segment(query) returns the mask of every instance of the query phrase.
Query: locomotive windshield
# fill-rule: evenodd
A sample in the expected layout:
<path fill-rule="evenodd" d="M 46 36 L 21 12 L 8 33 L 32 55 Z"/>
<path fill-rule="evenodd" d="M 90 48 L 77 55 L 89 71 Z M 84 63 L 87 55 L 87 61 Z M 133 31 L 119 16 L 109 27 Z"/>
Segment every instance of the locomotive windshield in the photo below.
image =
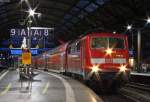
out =
<path fill-rule="evenodd" d="M 109 47 L 110 48 L 123 49 L 125 48 L 124 44 L 124 40 L 120 38 L 110 38 L 100 37 L 102 38 L 98 37 L 94 37 L 96 38 L 92 38 L 92 43 L 91 44 L 92 48 L 108 48 Z"/>

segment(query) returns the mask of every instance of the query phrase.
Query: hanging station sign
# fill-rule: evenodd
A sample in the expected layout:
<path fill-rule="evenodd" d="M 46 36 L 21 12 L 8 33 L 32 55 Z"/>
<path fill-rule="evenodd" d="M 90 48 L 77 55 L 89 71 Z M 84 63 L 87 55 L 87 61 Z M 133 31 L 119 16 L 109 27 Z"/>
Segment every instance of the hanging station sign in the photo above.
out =
<path fill-rule="evenodd" d="M 24 52 L 26 53 L 22 53 L 22 64 L 31 64 L 31 62 L 32 56 L 30 52 Z"/>
<path fill-rule="evenodd" d="M 21 46 L 23 39 L 23 38 L 30 39 L 31 39 L 31 44 L 33 48 L 34 46 L 39 45 L 40 47 L 42 46 L 46 46 L 46 44 L 49 45 L 45 42 L 48 42 L 54 38 L 54 28 L 42 27 L 30 27 L 30 29 L 28 28 L 12 28 L 9 30 L 10 38 L 9 42 L 7 42 L 9 45 L 12 44 L 14 48 L 17 48 Z"/>
<path fill-rule="evenodd" d="M 13 37 L 31 37 L 29 36 L 34 37 L 44 37 L 42 36 L 46 37 L 50 35 L 52 29 L 53 31 L 53 28 L 38 27 L 31 27 L 30 29 L 28 28 L 24 28 L 20 29 L 16 28 L 10 29 L 10 36 Z"/>

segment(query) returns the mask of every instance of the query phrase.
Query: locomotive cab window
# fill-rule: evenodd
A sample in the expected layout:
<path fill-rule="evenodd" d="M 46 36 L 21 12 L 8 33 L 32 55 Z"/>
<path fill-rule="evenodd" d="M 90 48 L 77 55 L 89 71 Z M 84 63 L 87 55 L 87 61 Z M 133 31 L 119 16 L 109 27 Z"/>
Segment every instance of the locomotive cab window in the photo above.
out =
<path fill-rule="evenodd" d="M 109 47 L 109 48 L 120 49 L 124 49 L 125 47 L 124 39 L 120 38 L 111 38 L 107 37 L 109 38 L 105 37 L 94 37 L 96 38 L 92 38 L 91 43 L 91 47 L 93 48 L 97 48 L 95 49 L 100 48 L 104 48 L 105 49 Z"/>
<path fill-rule="evenodd" d="M 68 47 L 68 52 L 70 55 L 71 51 L 71 47 Z"/>
<path fill-rule="evenodd" d="M 107 48 L 108 44 L 108 42 L 107 38 L 92 38 L 92 48 Z"/>
<path fill-rule="evenodd" d="M 125 45 L 124 47 L 124 40 L 120 38 L 109 38 L 109 47 L 112 48 L 120 49 L 124 49 Z"/>

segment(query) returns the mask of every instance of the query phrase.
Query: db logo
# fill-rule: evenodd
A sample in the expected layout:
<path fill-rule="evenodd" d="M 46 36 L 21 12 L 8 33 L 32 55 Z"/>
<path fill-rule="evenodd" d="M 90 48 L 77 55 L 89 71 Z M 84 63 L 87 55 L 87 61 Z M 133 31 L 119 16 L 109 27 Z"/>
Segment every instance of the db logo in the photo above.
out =
<path fill-rule="evenodd" d="M 105 63 L 112 63 L 112 59 L 110 58 L 106 59 L 105 58 Z"/>

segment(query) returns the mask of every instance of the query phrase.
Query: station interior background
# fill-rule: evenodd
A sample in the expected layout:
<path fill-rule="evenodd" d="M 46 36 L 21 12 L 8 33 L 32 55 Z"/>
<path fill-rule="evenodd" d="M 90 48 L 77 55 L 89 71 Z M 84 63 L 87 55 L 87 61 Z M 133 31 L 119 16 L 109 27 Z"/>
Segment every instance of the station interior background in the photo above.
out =
<path fill-rule="evenodd" d="M 0 2 L 0 20 L 1 18 L 0 27 L 0 37 L 1 57 L 1 61 L 6 60 L 10 60 L 11 64 L 8 65 L 13 67 L 16 59 L 16 55 L 11 55 L 9 50 L 6 48 L 19 48 L 23 39 L 18 39 L 20 38 L 15 39 L 11 38 L 10 33 L 10 29 L 15 28 L 24 28 L 28 26 L 28 8 L 34 8 L 38 14 L 34 18 L 31 26 L 36 27 L 43 27 L 55 28 L 51 32 L 50 36 L 46 38 L 42 37 L 41 39 L 33 38 L 32 41 L 32 48 L 36 48 L 38 44 L 39 48 L 46 48 L 50 49 L 55 47 L 63 43 L 76 39 L 80 36 L 83 36 L 91 32 L 111 32 L 116 33 L 127 34 L 129 39 L 129 45 L 130 57 L 134 59 L 135 63 L 134 70 L 136 70 L 144 72 L 149 72 L 150 68 L 150 23 L 150 5 L 149 7 L 150 1 L 148 0 L 28 0 L 6 0 L 6 2 Z M 139 31 L 141 34 L 141 42 L 140 57 L 138 54 L 138 35 Z M 141 62 L 137 62 L 139 56 Z M 43 53 L 42 49 L 39 53 Z M 6 49 L 8 53 L 5 52 Z M 146 71 L 145 70 L 145 65 L 146 67 Z"/>

